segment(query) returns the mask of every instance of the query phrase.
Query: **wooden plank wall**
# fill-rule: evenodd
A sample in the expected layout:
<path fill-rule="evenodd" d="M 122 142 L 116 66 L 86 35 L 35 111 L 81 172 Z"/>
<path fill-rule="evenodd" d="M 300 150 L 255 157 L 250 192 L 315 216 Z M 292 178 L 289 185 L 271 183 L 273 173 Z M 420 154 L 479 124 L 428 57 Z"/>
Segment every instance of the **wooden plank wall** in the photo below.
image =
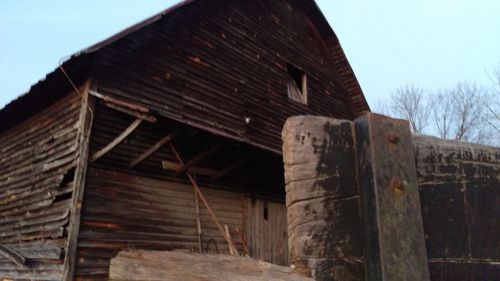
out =
<path fill-rule="evenodd" d="M 246 240 L 248 244 L 250 255 L 254 258 L 280 265 L 289 265 L 288 241 L 287 230 L 287 216 L 286 207 L 284 203 L 275 202 L 258 199 L 246 198 Z M 267 212 L 267 220 L 264 213 Z"/>
<path fill-rule="evenodd" d="M 182 249 L 197 252 L 197 228 L 195 216 L 194 194 L 193 187 L 189 185 L 92 168 L 88 173 L 83 206 L 76 267 L 76 279 L 81 280 L 107 280 L 109 269 L 110 258 L 115 256 L 120 250 L 133 248 L 137 249 L 170 250 Z M 215 189 L 201 188 L 204 194 L 222 224 L 227 224 L 232 231 L 237 227 L 243 230 L 243 196 L 237 193 Z M 200 204 L 200 214 L 203 236 L 204 251 L 212 254 L 212 250 L 205 251 L 207 246 L 213 248 L 214 243 L 208 245 L 209 239 L 214 239 L 220 253 L 228 253 L 227 246 L 204 206 Z M 240 241 L 233 234 L 233 242 L 241 249 Z"/>
<path fill-rule="evenodd" d="M 73 190 L 73 174 L 69 171 L 74 168 L 77 155 L 78 120 L 80 111 L 80 98 L 76 93 L 72 93 L 19 125 L 0 135 L 0 245 L 5 246 L 17 252 L 26 259 L 26 267 L 18 266 L 0 255 L 0 277 L 14 279 L 47 280 L 61 280 L 65 255 L 66 233 L 69 218 L 71 198 Z"/>
<path fill-rule="evenodd" d="M 102 50 L 102 63 L 98 88 L 99 92 L 147 106 L 172 119 L 267 148 L 281 153 L 281 129 L 287 117 L 305 114 L 331 116 L 350 120 L 353 115 L 349 103 L 349 98 L 332 59 L 317 29 L 295 1 L 221 1 L 196 1 L 173 11 L 158 21 Z M 290 100 L 287 95 L 287 64 L 291 64 L 304 71 L 307 76 L 308 96 L 306 105 Z"/>

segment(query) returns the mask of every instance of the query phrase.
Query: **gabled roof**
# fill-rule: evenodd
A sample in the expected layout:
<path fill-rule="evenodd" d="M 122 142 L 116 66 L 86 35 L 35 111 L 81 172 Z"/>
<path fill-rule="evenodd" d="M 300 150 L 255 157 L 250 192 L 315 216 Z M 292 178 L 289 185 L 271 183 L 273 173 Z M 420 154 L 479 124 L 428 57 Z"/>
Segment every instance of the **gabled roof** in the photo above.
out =
<path fill-rule="evenodd" d="M 0 133 L 28 118 L 40 110 L 48 106 L 72 89 L 71 86 L 62 72 L 61 67 L 65 70 L 75 82 L 83 81 L 90 70 L 90 66 L 93 55 L 100 50 L 139 30 L 157 21 L 170 14 L 172 11 L 180 9 L 187 9 L 191 4 L 201 0 L 185 0 L 112 36 L 72 55 L 67 59 L 61 63 L 60 67 L 47 74 L 45 78 L 33 85 L 28 92 L 18 97 L 0 110 Z M 361 88 L 334 32 L 314 0 L 290 0 L 300 6 L 303 12 L 307 14 L 323 38 L 329 53 L 337 68 L 339 75 L 348 94 L 354 117 L 362 115 L 370 110 Z M 47 89 L 53 89 L 57 85 L 57 91 L 53 92 L 49 95 L 46 93 Z"/>

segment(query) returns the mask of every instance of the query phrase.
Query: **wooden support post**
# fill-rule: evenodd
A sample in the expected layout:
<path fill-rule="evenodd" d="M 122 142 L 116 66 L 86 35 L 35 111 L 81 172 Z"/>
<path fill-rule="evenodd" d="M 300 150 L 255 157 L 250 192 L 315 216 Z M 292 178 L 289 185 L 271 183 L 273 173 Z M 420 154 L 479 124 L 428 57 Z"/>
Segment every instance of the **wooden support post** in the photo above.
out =
<path fill-rule="evenodd" d="M 233 244 L 229 228 L 227 224 L 225 224 L 224 227 L 224 231 L 226 236 L 230 243 L 231 244 Z M 234 247 L 229 247 L 230 255 L 238 255 L 238 251 L 236 249 L 236 252 Z"/>
<path fill-rule="evenodd" d="M 239 236 L 241 242 L 243 247 L 244 255 L 247 256 L 249 255 L 249 250 L 245 239 L 244 236 L 243 232 L 241 232 L 239 228 L 236 228 L 236 231 Z"/>
<path fill-rule="evenodd" d="M 98 151 L 93 154 L 91 158 L 91 162 L 95 161 L 110 151 L 119 144 L 137 128 L 143 121 L 142 119 L 136 119 L 132 124 L 127 127 L 123 132 L 107 145 Z"/>
<path fill-rule="evenodd" d="M 81 212 L 86 176 L 88 162 L 89 146 L 92 124 L 93 124 L 95 103 L 95 98 L 89 95 L 90 80 L 86 82 L 86 83 L 82 92 L 82 99 L 79 119 L 78 138 L 78 145 L 79 157 L 78 157 L 75 171 L 74 190 L 72 197 L 71 213 L 69 223 L 68 229 L 66 250 L 64 264 L 63 281 L 69 281 L 73 280 L 77 248 L 78 236 L 80 225 Z"/>
<path fill-rule="evenodd" d="M 366 254 L 365 259 L 367 280 L 382 281 L 394 281 L 407 280 L 424 281 L 429 280 L 428 264 L 425 245 L 420 203 L 416 176 L 415 163 L 409 125 L 407 121 L 394 119 L 369 113 L 355 120 L 358 157 L 359 179 L 361 190 L 362 214 L 364 221 L 366 245 Z"/>
<path fill-rule="evenodd" d="M 201 153 L 185 164 L 182 165 L 179 169 L 175 171 L 174 175 L 176 176 L 186 171 L 191 167 L 195 165 L 200 161 L 204 159 L 217 151 L 224 146 L 220 143 L 213 146 L 207 150 Z"/>
<path fill-rule="evenodd" d="M 289 249 L 291 261 L 297 271 L 313 278 L 318 281 L 345 280 L 360 281 L 364 279 L 362 224 L 359 207 L 359 196 L 356 175 L 356 159 L 353 122 L 318 116 L 299 116 L 290 118 L 286 121 L 283 131 L 283 158 L 285 173 Z"/>
<path fill-rule="evenodd" d="M 172 133 L 165 136 L 158 141 L 152 146 L 136 158 L 130 162 L 129 167 L 129 168 L 133 168 L 134 167 L 146 159 L 161 148 L 162 147 L 175 138 L 175 135 L 176 134 Z"/>
<path fill-rule="evenodd" d="M 198 194 L 203 203 L 207 209 L 218 229 L 224 238 L 230 250 L 230 253 L 236 253 L 238 252 L 236 248 L 231 241 L 230 237 L 227 236 L 225 232 L 224 228 L 213 211 L 198 185 L 193 176 L 188 172 L 185 173 Z M 184 161 L 182 159 L 180 155 L 175 148 L 172 143 L 169 143 L 170 147 L 178 161 L 183 165 L 184 165 Z"/>
<path fill-rule="evenodd" d="M 193 187 L 194 194 L 195 212 L 197 228 L 197 238 L 199 254 L 203 252 L 202 245 L 202 233 L 200 215 L 199 200 L 198 194 L 196 190 L 197 189 Z"/>

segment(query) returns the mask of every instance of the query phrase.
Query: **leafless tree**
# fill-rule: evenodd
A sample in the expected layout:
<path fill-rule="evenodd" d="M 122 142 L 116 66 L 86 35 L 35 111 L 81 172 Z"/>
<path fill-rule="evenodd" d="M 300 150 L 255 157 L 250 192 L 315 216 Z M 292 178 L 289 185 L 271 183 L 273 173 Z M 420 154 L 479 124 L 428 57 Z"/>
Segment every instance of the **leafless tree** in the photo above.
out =
<path fill-rule="evenodd" d="M 384 99 L 379 99 L 375 101 L 372 108 L 373 112 L 384 115 L 394 117 L 391 111 L 392 106 L 390 101 L 388 101 Z"/>
<path fill-rule="evenodd" d="M 416 133 L 423 133 L 424 129 L 429 125 L 429 115 L 430 111 L 425 96 L 423 89 L 412 84 L 407 84 L 407 85 L 398 89 L 395 93 L 391 95 L 391 105 L 390 109 L 393 116 L 396 117 L 405 119 L 409 121 L 412 131 Z"/>
<path fill-rule="evenodd" d="M 453 101 L 452 94 L 448 89 L 442 89 L 435 93 L 430 95 L 429 98 L 431 105 L 434 122 L 438 136 L 445 139 L 449 139 L 451 133 L 453 121 L 451 112 L 453 108 L 452 99 Z"/>
<path fill-rule="evenodd" d="M 497 140 L 497 145 L 500 145 L 500 64 L 493 72 L 492 80 L 493 84 L 489 97 L 486 103 L 487 113 L 487 122 L 490 126 L 494 133 L 494 136 Z"/>
<path fill-rule="evenodd" d="M 394 93 L 388 101 L 378 100 L 374 105 L 374 111 L 392 117 L 405 119 L 409 121 L 412 131 L 416 133 L 423 133 L 428 125 L 432 125 L 426 133 L 433 134 L 445 139 L 452 139 L 479 143 L 500 146 L 500 66 L 489 76 L 493 82 L 493 87 L 478 86 L 474 83 L 462 82 L 451 88 L 443 89 L 427 95 L 420 87 L 410 84 L 400 88 Z"/>

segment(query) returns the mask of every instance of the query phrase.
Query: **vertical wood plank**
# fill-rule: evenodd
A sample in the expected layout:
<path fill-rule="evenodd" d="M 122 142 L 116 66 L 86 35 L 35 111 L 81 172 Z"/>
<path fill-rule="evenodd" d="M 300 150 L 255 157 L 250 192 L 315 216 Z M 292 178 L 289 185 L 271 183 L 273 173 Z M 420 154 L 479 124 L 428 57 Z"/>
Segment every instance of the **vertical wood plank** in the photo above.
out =
<path fill-rule="evenodd" d="M 75 174 L 75 185 L 72 199 L 71 214 L 68 229 L 68 239 L 66 247 L 66 256 L 64 264 L 63 280 L 68 281 L 73 279 L 76 255 L 78 236 L 80 224 L 81 210 L 84 191 L 88 160 L 89 146 L 89 142 L 94 114 L 95 102 L 95 98 L 88 93 L 90 85 L 90 78 L 85 84 L 82 94 L 81 109 L 79 121 L 79 133 L 78 148 L 79 154 Z"/>

